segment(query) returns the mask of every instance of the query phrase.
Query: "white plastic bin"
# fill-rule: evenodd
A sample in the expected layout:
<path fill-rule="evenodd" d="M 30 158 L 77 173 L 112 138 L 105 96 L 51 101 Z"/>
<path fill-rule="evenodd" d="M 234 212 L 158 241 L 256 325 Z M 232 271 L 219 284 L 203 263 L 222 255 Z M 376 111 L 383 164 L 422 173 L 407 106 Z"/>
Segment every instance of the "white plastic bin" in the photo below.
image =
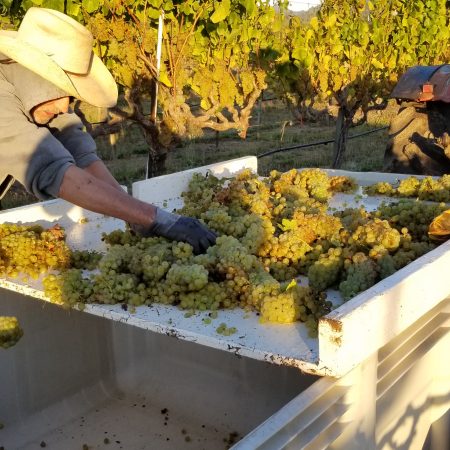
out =
<path fill-rule="evenodd" d="M 0 444 L 5 450 L 38 449 L 43 441 L 48 449 L 67 450 L 82 450 L 84 443 L 91 449 L 225 449 L 230 438 L 236 433 L 242 437 L 314 382 L 318 377 L 300 374 L 297 369 L 277 366 L 247 358 L 238 358 L 234 355 L 77 311 L 66 311 L 59 307 L 1 289 L 1 312 L 19 317 L 26 334 L 16 346 L 0 352 L 1 379 L 0 384 L 0 422 L 5 426 L 0 431 Z"/>
<path fill-rule="evenodd" d="M 29 284 L 0 278 L 0 314 L 18 316 L 26 334 L 15 347 L 0 353 L 0 444 L 5 450 L 45 448 L 65 450 L 112 448 L 134 449 L 225 449 L 238 439 L 235 449 L 289 449 L 392 450 L 420 449 L 445 450 L 448 416 L 443 416 L 450 406 L 449 307 L 450 284 L 446 276 L 450 262 L 448 242 L 339 307 L 319 321 L 319 339 L 310 339 L 303 324 L 282 325 L 258 323 L 257 317 L 238 310 L 220 312 L 217 321 L 238 328 L 236 335 L 224 336 L 215 333 L 216 325 L 204 326 L 202 312 L 186 319 L 183 312 L 172 306 L 138 307 L 136 313 L 130 314 L 117 305 L 87 305 L 84 312 L 64 310 L 46 302 L 39 282 Z M 66 227 L 69 243 L 76 248 L 102 249 L 101 234 L 123 226 L 120 221 L 87 212 L 61 201 L 52 201 L 3 212 L 0 216 L 1 221 L 59 223 Z M 256 158 L 250 157 L 136 183 L 133 187 L 133 195 L 170 208 L 180 205 L 180 195 L 193 171 L 211 170 L 217 174 L 231 175 L 245 167 L 256 169 Z M 362 185 L 385 179 L 392 182 L 396 175 L 352 173 Z M 352 204 L 352 196 L 338 195 L 334 202 Z M 375 207 L 381 199 L 364 199 L 367 208 Z M 433 433 L 425 439 L 433 422 Z"/>

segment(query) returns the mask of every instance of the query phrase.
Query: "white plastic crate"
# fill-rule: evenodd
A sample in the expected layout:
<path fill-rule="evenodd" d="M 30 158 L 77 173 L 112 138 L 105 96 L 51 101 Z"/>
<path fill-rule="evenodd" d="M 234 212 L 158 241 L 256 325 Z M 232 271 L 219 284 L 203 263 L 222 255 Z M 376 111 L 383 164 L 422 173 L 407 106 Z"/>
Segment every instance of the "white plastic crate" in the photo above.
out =
<path fill-rule="evenodd" d="M 42 440 L 51 448 L 75 450 L 85 443 L 94 448 L 103 448 L 102 433 L 118 448 L 137 449 L 223 448 L 225 436 L 235 431 L 246 437 L 237 444 L 237 449 L 373 449 L 420 449 L 429 428 L 449 407 L 450 381 L 448 351 L 449 345 L 448 300 L 450 285 L 445 279 L 450 257 L 445 244 L 333 311 L 319 322 L 319 339 L 308 338 L 303 324 L 282 325 L 258 323 L 257 316 L 239 311 L 221 311 L 216 322 L 238 327 L 238 333 L 227 337 L 216 334 L 215 325 L 205 326 L 200 313 L 187 319 L 178 308 L 167 306 L 139 307 L 134 315 L 124 311 L 117 305 L 87 305 L 85 312 L 69 311 L 27 297 L 45 300 L 40 283 L 29 284 L 0 279 L 0 313 L 17 315 L 25 327 L 25 336 L 16 347 L 0 353 L 2 376 L 0 387 L 0 420 L 5 426 L 0 432 L 0 447 L 22 449 L 35 448 Z M 63 201 L 56 200 L 0 213 L 1 221 L 42 222 L 45 226 L 58 222 L 66 228 L 69 243 L 76 248 L 102 249 L 101 234 L 123 226 L 123 222 L 84 211 Z M 180 205 L 179 195 L 186 186 L 192 172 L 209 170 L 231 175 L 247 166 L 256 171 L 256 159 L 251 157 L 140 182 L 133 186 L 134 195 L 170 209 Z M 380 180 L 393 181 L 397 176 L 388 174 L 348 173 L 361 184 L 370 184 Z M 337 206 L 354 202 L 354 196 L 340 194 L 334 201 Z M 171 431 L 161 420 L 166 406 L 170 412 Z M 365 198 L 364 203 L 368 209 L 376 207 L 381 198 Z M 325 376 L 319 380 L 296 369 Z M 330 293 L 335 302 L 340 302 L 337 293 Z M 187 443 L 183 430 L 187 432 L 192 441 Z M 241 358 L 214 349 L 227 350 Z M 437 445 L 432 450 L 445 450 Z"/>
<path fill-rule="evenodd" d="M 184 312 L 176 307 L 156 304 L 151 307 L 143 306 L 136 308 L 136 313 L 131 314 L 123 310 L 120 305 L 86 305 L 85 312 L 116 320 L 157 332 L 174 335 L 190 341 L 277 364 L 296 367 L 308 373 L 338 377 L 346 373 L 413 323 L 450 293 L 450 288 L 445 277 L 434 276 L 450 266 L 450 243 L 445 243 L 331 312 L 319 321 L 319 339 L 309 339 L 305 325 L 298 323 L 288 325 L 270 324 L 261 324 L 256 314 L 239 310 L 221 311 L 216 322 L 237 328 L 238 332 L 231 336 L 217 335 L 215 321 L 208 327 L 202 320 L 206 313 L 198 313 L 186 319 Z M 86 211 L 60 200 L 10 210 L 0 214 L 0 221 L 40 222 L 47 226 L 57 221 L 67 230 L 67 241 L 74 248 L 100 250 L 104 248 L 100 233 L 123 227 L 123 222 Z M 186 189 L 193 172 L 205 173 L 209 170 L 216 175 L 230 176 L 245 168 L 257 169 L 256 157 L 247 157 L 155 178 L 133 184 L 133 195 L 140 199 L 150 201 L 171 210 L 182 205 L 180 193 Z M 360 192 L 355 195 L 339 194 L 334 197 L 330 207 L 363 204 L 369 209 L 374 209 L 384 198 L 365 197 L 362 201 L 356 200 Z M 15 280 L 0 279 L 0 286 L 38 298 L 45 299 L 39 283 L 24 284 Z M 328 171 L 333 174 L 350 175 L 362 186 L 381 180 L 393 181 L 399 176 L 390 174 Z M 340 295 L 334 291 L 328 291 L 330 299 L 336 304 L 340 304 Z M 433 289 L 429 289 L 429 279 L 433 279 Z"/>

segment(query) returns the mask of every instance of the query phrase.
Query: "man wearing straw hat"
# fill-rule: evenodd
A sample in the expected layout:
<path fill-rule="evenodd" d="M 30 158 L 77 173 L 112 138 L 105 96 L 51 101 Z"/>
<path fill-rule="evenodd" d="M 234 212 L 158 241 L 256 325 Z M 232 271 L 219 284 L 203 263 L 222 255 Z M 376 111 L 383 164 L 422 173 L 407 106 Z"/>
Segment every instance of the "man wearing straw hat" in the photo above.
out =
<path fill-rule="evenodd" d="M 138 200 L 125 193 L 96 154 L 96 146 L 90 135 L 83 131 L 80 119 L 68 109 L 71 96 L 98 107 L 113 107 L 117 101 L 117 86 L 111 74 L 92 50 L 94 39 L 88 30 L 70 17 L 55 10 L 32 7 L 27 12 L 17 32 L 0 30 L 0 199 L 16 179 L 38 198 L 43 199 L 58 197 L 92 211 L 121 219 L 131 224 L 133 229 L 138 230 L 144 235 L 154 235 L 191 243 L 196 253 L 204 252 L 215 240 L 215 235 L 198 220 L 169 213 L 150 204 Z"/>

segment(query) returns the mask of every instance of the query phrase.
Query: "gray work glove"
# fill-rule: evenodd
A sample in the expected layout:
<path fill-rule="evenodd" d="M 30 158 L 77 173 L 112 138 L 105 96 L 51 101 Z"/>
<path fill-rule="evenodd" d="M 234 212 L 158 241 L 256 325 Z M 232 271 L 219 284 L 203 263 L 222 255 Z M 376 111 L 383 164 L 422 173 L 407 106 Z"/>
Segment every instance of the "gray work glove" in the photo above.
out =
<path fill-rule="evenodd" d="M 160 208 L 156 208 L 156 214 L 155 219 L 151 226 L 143 233 L 147 236 L 161 236 L 171 240 L 181 241 L 189 243 L 193 248 L 194 254 L 204 253 L 208 247 L 215 244 L 216 239 L 216 235 L 198 220 L 193 218 L 182 216 L 168 212 Z"/>

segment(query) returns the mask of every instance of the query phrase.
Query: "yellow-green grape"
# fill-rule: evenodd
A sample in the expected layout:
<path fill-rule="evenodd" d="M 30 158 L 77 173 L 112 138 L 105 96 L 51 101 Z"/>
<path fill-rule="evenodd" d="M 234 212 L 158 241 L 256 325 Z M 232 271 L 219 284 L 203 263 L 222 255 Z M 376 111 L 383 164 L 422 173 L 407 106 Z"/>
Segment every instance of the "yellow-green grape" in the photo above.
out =
<path fill-rule="evenodd" d="M 38 226 L 26 226 L 15 224 L 0 224 L 0 275 L 14 278 L 21 276 L 24 278 L 30 277 L 36 279 L 43 273 L 51 269 L 59 269 L 67 267 L 70 262 L 70 250 L 64 242 L 64 230 L 57 225 L 47 230 L 45 230 Z"/>
<path fill-rule="evenodd" d="M 432 242 L 420 241 L 422 242 L 411 242 L 405 241 L 397 251 L 392 256 L 394 265 L 397 271 L 398 270 L 421 256 L 426 253 L 436 248 L 436 244 Z"/>
<path fill-rule="evenodd" d="M 180 301 L 179 305 L 182 309 L 201 310 L 199 311 L 210 310 L 215 311 L 224 308 L 227 301 L 229 301 L 229 292 L 222 283 L 210 282 L 199 290 L 194 292 L 180 292 L 179 297 Z"/>
<path fill-rule="evenodd" d="M 170 262 L 166 260 L 162 260 L 160 256 L 156 255 L 147 254 L 143 254 L 140 261 L 142 265 L 141 267 L 142 279 L 144 282 L 157 281 L 161 279 L 166 275 L 169 270 L 171 266 Z"/>
<path fill-rule="evenodd" d="M 306 169 L 302 171 L 292 169 L 291 171 L 281 174 L 278 172 L 273 171 L 270 175 L 271 186 L 273 191 L 281 194 L 290 200 L 306 198 L 310 197 L 324 203 L 333 195 L 330 189 L 330 177 L 323 171 L 319 169 Z"/>
<path fill-rule="evenodd" d="M 184 215 L 199 218 L 202 213 L 208 210 L 213 202 L 215 202 L 215 198 L 218 192 L 221 191 L 226 180 L 225 178 L 219 179 L 210 173 L 203 175 L 199 173 L 194 173 L 188 185 L 188 190 L 182 193 L 182 197 L 184 201 L 184 207 L 179 212 Z"/>
<path fill-rule="evenodd" d="M 70 263 L 70 267 L 72 268 L 88 270 L 93 270 L 97 267 L 99 262 L 103 255 L 99 252 L 86 250 L 75 250 L 71 252 Z"/>
<path fill-rule="evenodd" d="M 326 300 L 326 295 L 322 293 L 320 294 L 316 293 L 309 287 L 295 285 L 282 292 L 280 292 L 276 295 L 268 295 L 263 298 L 261 305 L 261 322 L 290 323 L 297 321 L 302 321 L 308 326 L 310 336 L 316 336 L 318 319 L 329 312 L 331 309 L 331 303 Z"/>
<path fill-rule="evenodd" d="M 263 268 L 249 274 L 249 290 L 244 302 L 241 303 L 242 308 L 251 307 L 259 311 L 262 300 L 265 296 L 276 295 L 280 289 L 280 283 L 267 272 Z"/>
<path fill-rule="evenodd" d="M 90 300 L 97 303 L 107 304 L 128 303 L 137 306 L 144 304 L 146 299 L 146 290 L 141 288 L 140 287 L 139 279 L 134 274 L 126 273 L 114 273 L 110 271 L 106 274 L 101 273 L 92 277 L 93 285 Z"/>
<path fill-rule="evenodd" d="M 266 242 L 272 237 L 275 231 L 275 228 L 270 220 L 266 218 L 253 215 L 247 215 L 248 220 L 245 222 L 246 228 L 246 233 L 240 240 L 245 247 L 247 248 L 249 253 L 256 255 L 261 255 Z"/>
<path fill-rule="evenodd" d="M 293 219 L 297 223 L 300 234 L 301 233 L 302 237 L 307 243 L 311 243 L 319 239 L 333 240 L 338 238 L 340 230 L 344 227 L 340 219 L 340 218 L 322 213 L 310 214 L 297 209 L 293 214 Z"/>
<path fill-rule="evenodd" d="M 367 187 L 365 191 L 369 195 L 377 195 L 381 194 L 400 197 L 417 197 L 422 200 L 427 200 L 437 202 L 450 202 L 450 182 L 448 175 L 435 179 L 431 177 L 426 177 L 420 180 L 414 176 L 406 178 L 400 181 L 397 188 L 393 185 L 387 182 L 383 182 Z"/>
<path fill-rule="evenodd" d="M 219 334 L 221 334 L 225 336 L 229 336 L 237 332 L 237 329 L 234 327 L 227 327 L 225 323 L 222 323 L 217 327 L 216 332 Z"/>
<path fill-rule="evenodd" d="M 400 231 L 406 227 L 414 240 L 421 241 L 429 241 L 428 234 L 428 229 L 433 219 L 447 209 L 446 204 L 432 204 L 419 201 L 401 200 L 399 202 L 390 204 L 382 203 L 377 210 L 375 215 L 380 218 L 388 221 L 390 225 Z"/>
<path fill-rule="evenodd" d="M 189 292 L 201 290 L 208 282 L 208 271 L 203 266 L 196 264 L 185 265 L 177 264 L 173 264 L 167 273 L 166 280 L 173 288 L 176 292 Z"/>
<path fill-rule="evenodd" d="M 279 293 L 275 296 L 267 296 L 263 298 L 261 305 L 261 314 L 260 318 L 261 322 L 290 323 L 300 320 L 301 312 L 306 312 L 306 308 L 293 294 L 291 290 L 288 291 Z"/>
<path fill-rule="evenodd" d="M 355 192 L 358 186 L 357 183 L 353 178 L 345 176 L 330 176 L 330 190 L 334 193 L 339 192 L 346 193 L 350 193 Z"/>
<path fill-rule="evenodd" d="M 130 230 L 122 231 L 124 230 L 115 230 L 109 233 L 102 233 L 102 240 L 110 245 L 123 245 L 127 244 L 132 245 L 136 244 L 141 238 L 135 234 Z"/>
<path fill-rule="evenodd" d="M 98 267 L 100 271 L 104 274 L 112 273 L 110 275 L 114 275 L 123 271 L 125 272 L 129 272 L 128 268 L 135 254 L 134 248 L 129 243 L 124 245 L 116 245 L 112 246 L 99 262 Z"/>
<path fill-rule="evenodd" d="M 420 186 L 418 188 L 418 198 L 424 200 L 428 200 L 441 202 L 445 202 L 449 201 L 450 195 L 450 191 L 446 189 L 445 190 L 439 180 L 436 180 L 430 177 L 426 177 L 421 180 Z"/>
<path fill-rule="evenodd" d="M 418 189 L 420 185 L 420 181 L 415 177 L 408 177 L 408 178 L 401 180 L 398 187 L 396 191 L 400 197 L 416 197 L 418 194 Z"/>
<path fill-rule="evenodd" d="M 341 220 L 342 225 L 350 232 L 354 231 L 360 226 L 365 224 L 371 219 L 371 215 L 362 207 L 358 208 L 347 208 L 342 211 L 335 212 L 333 215 Z"/>
<path fill-rule="evenodd" d="M 366 224 L 358 226 L 352 235 L 349 243 L 353 243 L 359 246 L 368 247 L 382 246 L 387 250 L 391 252 L 397 249 L 400 243 L 400 232 L 395 228 L 391 227 L 387 220 L 383 220 L 376 218 L 369 221 Z"/>
<path fill-rule="evenodd" d="M 308 270 L 310 266 L 314 264 L 319 258 L 322 254 L 326 254 L 327 252 L 332 246 L 331 242 L 327 240 L 322 240 L 318 239 L 317 243 L 313 243 L 312 246 L 311 251 L 307 252 L 304 257 L 299 260 L 297 264 L 297 269 L 300 274 L 307 275 Z"/>
<path fill-rule="evenodd" d="M 383 279 L 391 275 L 396 272 L 396 265 L 394 259 L 392 255 L 386 254 L 377 260 L 378 271 L 381 279 Z"/>
<path fill-rule="evenodd" d="M 368 195 L 374 196 L 378 195 L 382 195 L 391 196 L 395 194 L 395 189 L 390 183 L 386 182 L 379 182 L 372 185 L 368 186 L 364 188 L 364 192 Z"/>
<path fill-rule="evenodd" d="M 127 304 L 130 312 L 137 306 L 157 302 L 181 307 L 190 313 L 200 311 L 239 307 L 259 313 L 262 319 L 285 323 L 294 320 L 304 321 L 311 335 L 316 335 L 319 318 L 332 309 L 323 291 L 329 287 L 341 285 L 344 297 L 348 298 L 433 248 L 425 235 L 429 222 L 442 210 L 442 205 L 421 206 L 422 202 L 401 206 L 383 205 L 376 213 L 369 213 L 363 208 L 349 209 L 331 214 L 327 213 L 327 200 L 337 191 L 346 191 L 355 187 L 350 179 L 330 176 L 318 169 L 299 171 L 294 169 L 286 173 L 272 172 L 268 179 L 262 179 L 247 169 L 232 179 L 218 179 L 210 175 L 194 175 L 187 191 L 183 193 L 184 205 L 180 213 L 201 219 L 219 234 L 216 243 L 203 254 L 194 256 L 190 244 L 169 241 L 159 237 L 142 238 L 129 231 L 117 231 L 103 237 L 110 247 L 98 264 L 98 271 L 84 279 L 82 272 L 72 269 L 47 277 L 44 281 L 47 296 L 53 301 L 69 306 L 79 306 L 90 302 Z M 0 243 L 11 241 L 11 246 L 0 247 L 0 273 L 19 274 L 22 270 L 21 264 L 11 264 L 10 256 L 13 252 L 18 227 L 0 228 Z M 310 288 L 300 286 L 282 288 L 277 280 L 290 281 L 300 273 L 308 275 Z M 26 229 L 24 239 L 42 235 L 53 247 L 58 240 L 58 232 L 45 236 L 43 229 Z M 407 181 L 400 185 L 397 195 L 404 194 L 418 183 Z M 421 185 L 421 195 L 428 195 L 437 184 L 428 181 Z M 73 265 L 81 268 L 84 257 L 81 252 L 73 261 Z M 218 328 L 222 334 L 232 333 L 227 326 Z M 443 179 L 447 189 L 450 185 L 450 176 Z M 384 186 L 386 192 L 395 188 Z M 41 270 L 47 270 L 48 265 L 44 264 Z"/>
<path fill-rule="evenodd" d="M 20 339 L 24 334 L 16 317 L 8 316 L 0 316 L 0 347 L 6 349 L 11 347 L 15 345 Z"/>
<path fill-rule="evenodd" d="M 273 236 L 267 244 L 267 249 L 262 256 L 270 257 L 271 262 L 281 261 L 287 264 L 292 263 L 296 263 L 299 259 L 303 258 L 306 253 L 311 250 L 311 246 L 302 239 L 301 233 L 298 233 L 296 229 L 281 232 L 278 236 Z"/>
<path fill-rule="evenodd" d="M 72 307 L 81 305 L 90 301 L 93 290 L 93 286 L 91 280 L 83 277 L 81 269 L 70 269 L 58 274 L 52 274 L 48 275 L 43 278 L 43 286 L 46 297 L 53 303 L 61 305 L 65 307 Z"/>
<path fill-rule="evenodd" d="M 375 262 L 362 253 L 356 253 L 351 264 L 346 267 L 346 279 L 339 284 L 339 290 L 341 293 L 344 300 L 348 300 L 356 295 L 372 286 L 376 283 L 378 274 L 377 271 L 377 267 Z"/>
<path fill-rule="evenodd" d="M 323 291 L 337 283 L 339 279 L 343 266 L 343 257 L 341 248 L 330 248 L 326 254 L 320 256 L 316 262 L 309 267 L 308 276 L 309 286 L 310 286 L 317 291 Z"/>
<path fill-rule="evenodd" d="M 269 267 L 270 273 L 276 280 L 281 281 L 291 280 L 299 275 L 299 273 L 296 266 L 290 265 L 285 263 L 281 261 L 276 261 L 274 262 L 270 262 Z"/>

